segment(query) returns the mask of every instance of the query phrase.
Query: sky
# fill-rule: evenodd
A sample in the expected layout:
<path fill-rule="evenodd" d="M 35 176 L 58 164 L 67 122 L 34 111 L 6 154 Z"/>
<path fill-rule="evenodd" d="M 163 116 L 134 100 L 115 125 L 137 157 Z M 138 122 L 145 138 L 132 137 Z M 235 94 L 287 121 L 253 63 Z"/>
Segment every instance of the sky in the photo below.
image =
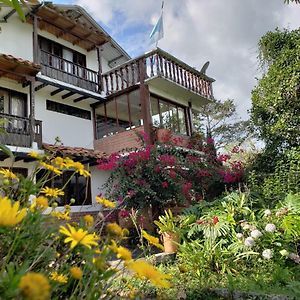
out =
<path fill-rule="evenodd" d="M 159 43 L 159 47 L 199 70 L 206 61 L 210 62 L 207 75 L 217 80 L 213 85 L 215 98 L 222 100 L 230 98 L 235 101 L 239 115 L 244 119 L 248 119 L 248 111 L 251 107 L 251 92 L 261 74 L 257 60 L 258 50 L 257 44 L 261 36 L 277 27 L 295 29 L 300 27 L 300 5 L 293 4 L 285 5 L 283 0 L 165 0 L 164 11 L 164 37 Z M 153 48 L 149 43 L 149 35 L 161 12 L 161 0 L 68 0 L 62 1 L 56 0 L 55 3 L 71 3 L 83 6 L 92 16 L 132 57 L 139 55 Z"/>

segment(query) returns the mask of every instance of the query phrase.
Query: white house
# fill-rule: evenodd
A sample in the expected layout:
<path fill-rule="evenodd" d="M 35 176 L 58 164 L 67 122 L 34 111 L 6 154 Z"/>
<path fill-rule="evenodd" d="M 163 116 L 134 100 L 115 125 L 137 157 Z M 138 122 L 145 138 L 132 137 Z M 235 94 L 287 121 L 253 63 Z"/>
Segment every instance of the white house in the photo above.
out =
<path fill-rule="evenodd" d="M 26 22 L 22 22 L 14 10 L 4 5 L 0 6 L 0 118 L 6 119 L 5 128 L 8 134 L 1 134 L 0 143 L 8 145 L 14 152 L 16 157 L 14 165 L 5 153 L 0 153 L 0 167 L 14 167 L 19 172 L 26 174 L 32 169 L 34 162 L 26 154 L 33 149 L 40 151 L 51 151 L 61 155 L 69 155 L 84 163 L 91 172 L 91 182 L 87 184 L 84 178 L 76 177 L 65 194 L 69 197 L 75 197 L 77 202 L 72 211 L 97 211 L 98 208 L 94 201 L 108 175 L 96 169 L 97 159 L 125 148 L 138 146 L 134 132 L 141 129 L 151 137 L 150 142 L 155 143 L 156 137 L 152 128 L 166 128 L 183 137 L 191 135 L 193 131 L 192 112 L 209 101 L 213 97 L 211 84 L 214 80 L 160 49 L 156 49 L 136 58 L 132 59 L 102 27 L 81 7 L 74 5 L 59 5 L 45 2 L 30 9 L 25 8 Z M 53 146 L 58 136 L 63 144 Z M 87 198 L 85 205 L 81 206 L 81 199 Z M 55 186 L 63 183 L 56 181 Z M 65 174 L 62 181 L 69 176 Z"/>

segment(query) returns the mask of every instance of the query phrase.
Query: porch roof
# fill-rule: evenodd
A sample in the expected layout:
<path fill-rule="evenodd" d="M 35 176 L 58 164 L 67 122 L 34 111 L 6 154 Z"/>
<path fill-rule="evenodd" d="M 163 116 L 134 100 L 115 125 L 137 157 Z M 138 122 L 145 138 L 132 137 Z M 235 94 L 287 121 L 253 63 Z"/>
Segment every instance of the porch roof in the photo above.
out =
<path fill-rule="evenodd" d="M 5 77 L 18 81 L 22 82 L 27 80 L 29 76 L 30 77 L 34 77 L 40 70 L 41 66 L 30 61 L 22 59 L 23 58 L 17 58 L 11 55 L 3 54 L 0 53 L 0 77 Z"/>

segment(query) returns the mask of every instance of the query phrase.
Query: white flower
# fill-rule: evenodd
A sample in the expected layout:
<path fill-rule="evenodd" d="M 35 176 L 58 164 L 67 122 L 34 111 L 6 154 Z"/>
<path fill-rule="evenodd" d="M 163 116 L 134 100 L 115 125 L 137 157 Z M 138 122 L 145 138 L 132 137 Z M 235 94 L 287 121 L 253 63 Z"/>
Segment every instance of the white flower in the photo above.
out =
<path fill-rule="evenodd" d="M 294 253 L 290 253 L 288 256 L 290 259 L 294 261 L 294 262 L 299 264 L 300 262 L 300 256 Z"/>
<path fill-rule="evenodd" d="M 256 239 L 262 236 L 262 233 L 258 230 L 257 229 L 252 231 L 251 232 L 250 234 L 252 238 Z"/>
<path fill-rule="evenodd" d="M 244 237 L 242 233 L 237 233 L 236 236 L 238 240 L 239 238 L 239 240 L 243 238 Z"/>
<path fill-rule="evenodd" d="M 276 230 L 276 226 L 273 224 L 267 224 L 265 228 L 265 231 L 270 232 L 275 232 Z"/>
<path fill-rule="evenodd" d="M 267 249 L 263 251 L 262 254 L 263 258 L 266 259 L 271 259 L 273 256 L 273 251 L 271 249 Z"/>
<path fill-rule="evenodd" d="M 244 242 L 245 246 L 250 247 L 254 246 L 255 244 L 255 240 L 251 237 L 247 237 L 249 238 L 246 238 Z"/>
<path fill-rule="evenodd" d="M 266 209 L 264 212 L 264 216 L 267 217 L 271 216 L 272 214 L 272 213 L 270 209 Z"/>
<path fill-rule="evenodd" d="M 286 250 L 284 249 L 278 252 L 283 256 L 288 257 L 289 256 L 289 252 Z"/>

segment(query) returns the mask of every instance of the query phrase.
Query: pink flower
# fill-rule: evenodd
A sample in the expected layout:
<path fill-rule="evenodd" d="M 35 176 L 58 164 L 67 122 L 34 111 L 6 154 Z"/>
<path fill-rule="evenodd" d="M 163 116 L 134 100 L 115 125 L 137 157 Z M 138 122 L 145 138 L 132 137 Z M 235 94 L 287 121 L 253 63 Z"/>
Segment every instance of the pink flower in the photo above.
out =
<path fill-rule="evenodd" d="M 224 154 L 222 154 L 218 156 L 217 159 L 219 162 L 225 162 L 232 157 L 229 156 L 231 155 Z"/>
<path fill-rule="evenodd" d="M 182 190 L 185 195 L 188 195 L 192 187 L 192 183 L 190 182 L 185 182 L 183 185 Z"/>
<path fill-rule="evenodd" d="M 165 182 L 162 182 L 161 186 L 164 188 L 168 188 L 169 186 L 168 182 L 164 181 Z"/>
<path fill-rule="evenodd" d="M 209 171 L 205 170 L 198 170 L 197 172 L 197 176 L 200 177 L 206 177 L 211 176 L 211 173 Z"/>
<path fill-rule="evenodd" d="M 216 216 L 214 216 L 213 219 L 213 224 L 215 225 L 219 222 L 219 218 Z"/>
<path fill-rule="evenodd" d="M 207 141 L 206 139 L 207 144 L 211 144 L 209 145 L 214 144 L 214 139 L 212 138 L 207 138 Z"/>
<path fill-rule="evenodd" d="M 177 175 L 175 171 L 176 170 L 171 169 L 170 171 L 169 169 L 169 174 L 170 178 L 175 179 Z"/>
<path fill-rule="evenodd" d="M 160 173 L 161 169 L 162 168 L 158 165 L 154 166 L 154 172 L 156 173 Z"/>
<path fill-rule="evenodd" d="M 128 218 L 130 216 L 130 212 L 124 209 L 122 209 L 121 211 L 120 209 L 119 216 L 119 217 L 124 218 Z"/>
<path fill-rule="evenodd" d="M 164 155 L 161 155 L 158 157 L 161 162 L 169 166 L 171 166 L 175 165 L 177 160 L 176 157 L 172 156 L 174 155 L 162 154 Z"/>

